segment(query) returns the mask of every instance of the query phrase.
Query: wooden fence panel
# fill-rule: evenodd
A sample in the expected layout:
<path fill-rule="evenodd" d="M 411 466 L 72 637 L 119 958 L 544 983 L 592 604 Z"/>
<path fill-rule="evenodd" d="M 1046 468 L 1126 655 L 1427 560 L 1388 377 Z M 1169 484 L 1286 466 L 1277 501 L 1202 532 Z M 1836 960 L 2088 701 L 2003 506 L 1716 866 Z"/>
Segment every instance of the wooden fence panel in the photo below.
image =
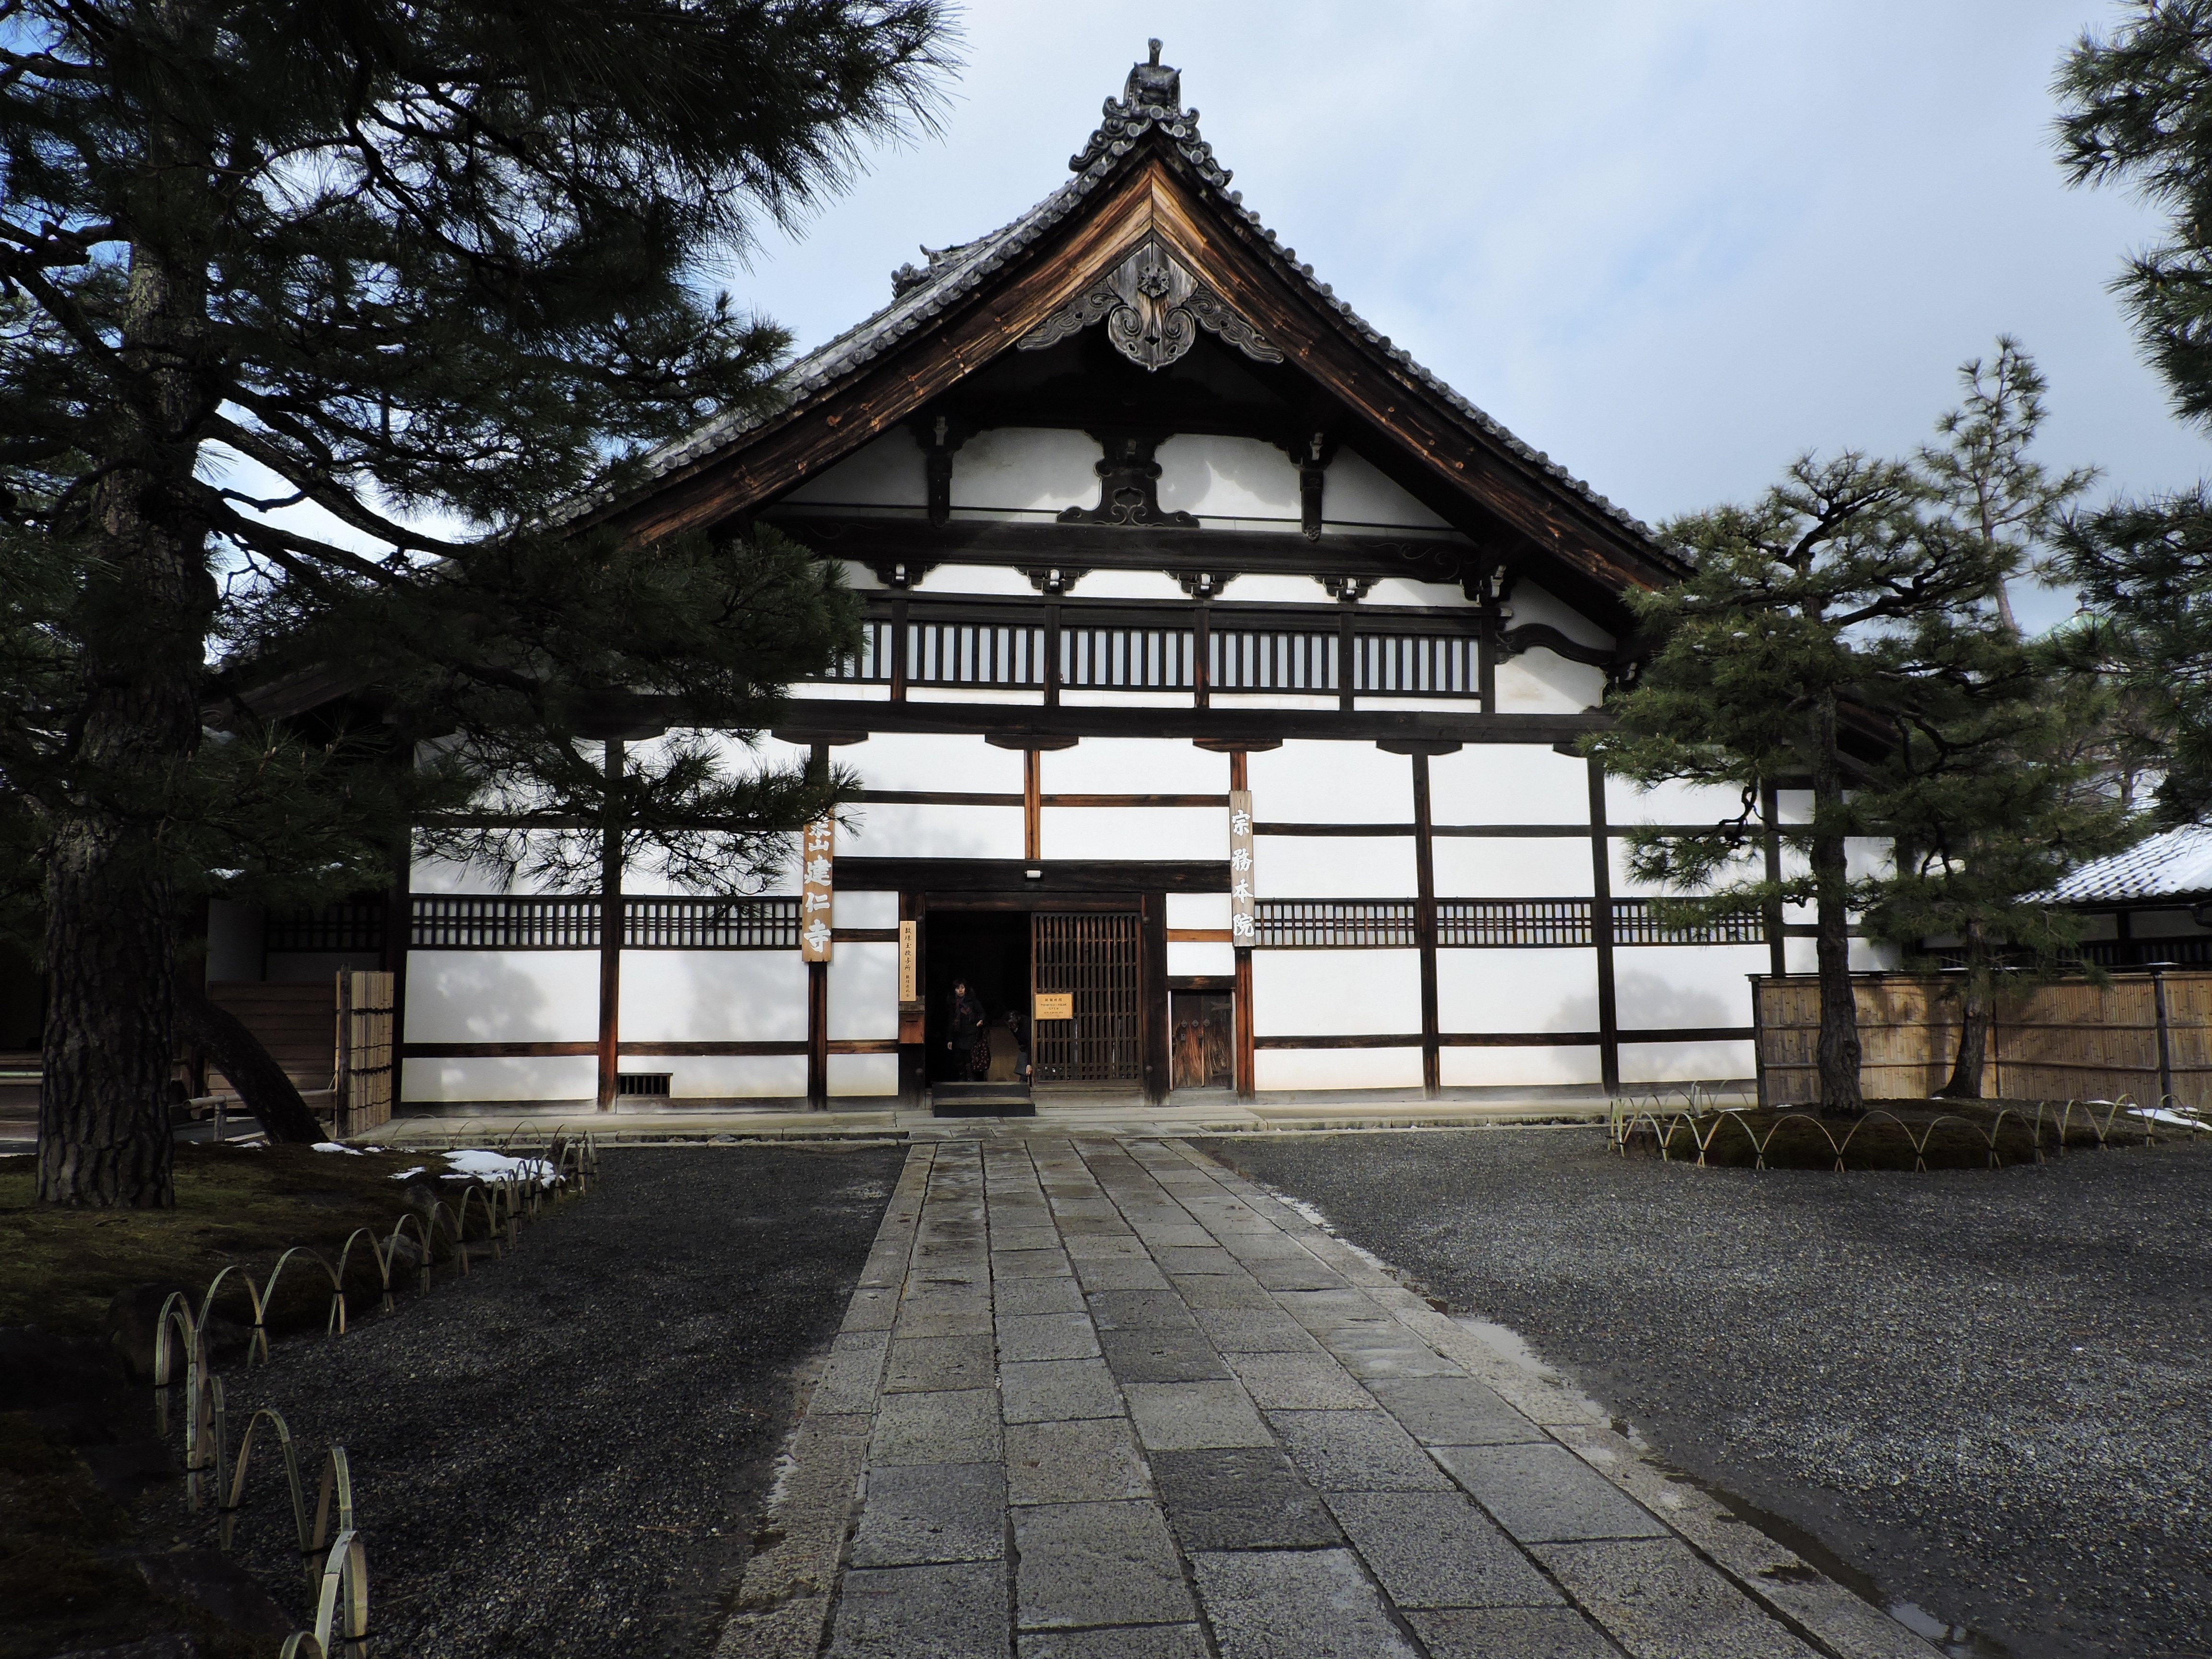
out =
<path fill-rule="evenodd" d="M 2114 1099 L 2126 1094 L 2148 1105 L 2168 1091 L 2183 1106 L 2212 1105 L 2212 971 L 2185 969 L 2159 975 L 2117 973 L 2106 985 L 2070 979 L 2027 986 L 2000 999 L 1993 1020 L 1984 1094 L 1994 1098 Z M 1854 975 L 1854 989 L 1862 1047 L 1861 1086 L 1869 1097 L 1925 1097 L 1948 1079 L 1962 1025 L 1961 987 L 1956 975 Z M 1760 1099 L 1777 1104 L 1818 1099 L 1819 987 L 1816 976 L 1756 977 Z M 2163 983 L 2167 1064 L 2162 1076 L 2160 1053 L 2160 985 Z"/>
<path fill-rule="evenodd" d="M 393 1044 L 395 975 L 389 971 L 339 971 L 336 986 L 336 1073 L 334 1086 L 335 1133 L 342 1138 L 382 1126 L 391 1120 L 395 1091 L 396 1068 Z"/>

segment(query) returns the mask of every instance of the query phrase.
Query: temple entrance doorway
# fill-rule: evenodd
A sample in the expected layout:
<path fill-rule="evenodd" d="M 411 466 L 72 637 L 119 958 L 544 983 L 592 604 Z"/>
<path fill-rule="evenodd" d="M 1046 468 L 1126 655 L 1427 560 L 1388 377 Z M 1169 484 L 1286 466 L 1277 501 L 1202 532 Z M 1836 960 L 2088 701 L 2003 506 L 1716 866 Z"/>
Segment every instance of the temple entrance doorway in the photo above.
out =
<path fill-rule="evenodd" d="M 1056 912 L 1038 910 L 1031 920 L 1035 1027 L 1035 1081 L 1037 1085 L 1137 1084 L 1143 1079 L 1142 933 L 1139 911 Z"/>
<path fill-rule="evenodd" d="M 1022 1047 L 1029 1047 L 1031 918 L 1027 912 L 1012 910 L 962 910 L 932 907 L 928 913 L 927 1030 L 928 1079 L 932 1084 L 969 1079 L 966 1059 L 951 1049 L 954 982 L 963 980 L 983 1008 L 987 1029 L 1002 1024 L 1010 1011 L 1021 1018 Z"/>

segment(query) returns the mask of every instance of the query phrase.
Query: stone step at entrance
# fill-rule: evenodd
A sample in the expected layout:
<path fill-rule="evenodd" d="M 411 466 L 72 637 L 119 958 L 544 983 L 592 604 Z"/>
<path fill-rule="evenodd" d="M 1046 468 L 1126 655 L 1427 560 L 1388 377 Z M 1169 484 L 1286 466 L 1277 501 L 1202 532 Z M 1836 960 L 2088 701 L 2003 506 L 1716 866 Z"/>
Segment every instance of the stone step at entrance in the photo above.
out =
<path fill-rule="evenodd" d="M 1036 1105 L 1029 1085 L 1017 1083 L 945 1083 L 933 1085 L 930 1094 L 933 1117 L 1004 1117 L 1036 1115 Z"/>

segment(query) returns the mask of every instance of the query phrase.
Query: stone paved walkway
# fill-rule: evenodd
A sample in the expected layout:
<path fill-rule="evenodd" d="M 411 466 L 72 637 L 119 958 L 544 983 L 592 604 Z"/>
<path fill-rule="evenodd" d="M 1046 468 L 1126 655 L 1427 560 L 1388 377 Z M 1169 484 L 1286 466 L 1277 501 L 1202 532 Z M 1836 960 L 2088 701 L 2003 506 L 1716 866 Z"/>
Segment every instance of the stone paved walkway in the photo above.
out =
<path fill-rule="evenodd" d="M 1936 1650 L 1695 1491 L 1666 1479 L 1576 1393 L 1428 1306 L 1369 1259 L 1177 1140 L 1031 1138 L 915 1146 L 794 1444 L 792 1468 L 759 1538 L 716 1656 L 1028 1659 L 1474 1659 L 1617 1655 L 1930 1659 Z"/>

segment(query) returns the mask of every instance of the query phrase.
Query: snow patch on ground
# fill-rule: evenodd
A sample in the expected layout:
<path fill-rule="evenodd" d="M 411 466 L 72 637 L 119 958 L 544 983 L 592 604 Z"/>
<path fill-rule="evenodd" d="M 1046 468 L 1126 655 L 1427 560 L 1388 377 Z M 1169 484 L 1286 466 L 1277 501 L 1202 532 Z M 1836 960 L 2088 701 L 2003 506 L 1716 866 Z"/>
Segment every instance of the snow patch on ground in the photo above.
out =
<path fill-rule="evenodd" d="M 417 1165 L 393 1175 L 390 1178 L 396 1181 L 404 1181 L 426 1172 L 428 1166 Z"/>
<path fill-rule="evenodd" d="M 499 1180 L 536 1181 L 542 1186 L 550 1187 L 557 1183 L 559 1174 L 552 1164 L 542 1158 L 513 1157 L 484 1149 L 461 1149 L 443 1154 L 451 1171 L 443 1177 L 448 1180 Z"/>
<path fill-rule="evenodd" d="M 314 1143 L 312 1150 L 319 1152 L 360 1156 L 358 1150 L 334 1141 Z"/>

